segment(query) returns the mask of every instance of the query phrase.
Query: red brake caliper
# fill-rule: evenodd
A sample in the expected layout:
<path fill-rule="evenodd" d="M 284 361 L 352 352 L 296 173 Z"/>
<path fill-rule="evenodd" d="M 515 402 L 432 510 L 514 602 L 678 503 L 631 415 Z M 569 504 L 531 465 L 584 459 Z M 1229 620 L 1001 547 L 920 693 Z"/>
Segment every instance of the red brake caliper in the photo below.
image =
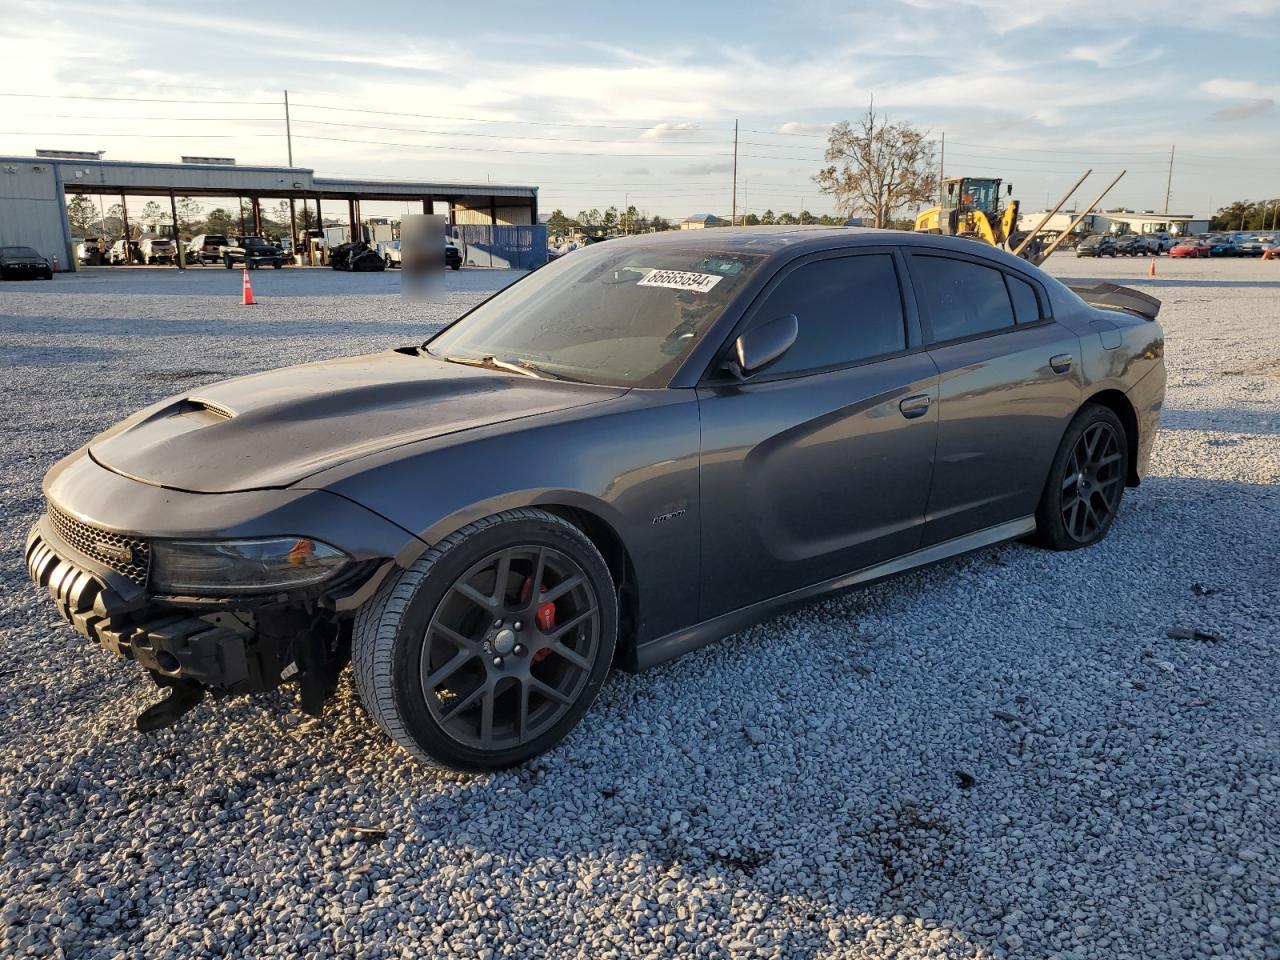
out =
<path fill-rule="evenodd" d="M 538 607 L 535 617 L 538 628 L 544 632 L 549 632 L 554 628 L 556 620 L 556 605 L 553 600 L 542 604 Z M 521 589 L 520 603 L 527 603 L 530 597 L 532 588 L 532 577 L 526 577 Z M 537 651 L 533 654 L 532 661 L 536 663 L 546 658 L 552 652 L 545 648 Z"/>

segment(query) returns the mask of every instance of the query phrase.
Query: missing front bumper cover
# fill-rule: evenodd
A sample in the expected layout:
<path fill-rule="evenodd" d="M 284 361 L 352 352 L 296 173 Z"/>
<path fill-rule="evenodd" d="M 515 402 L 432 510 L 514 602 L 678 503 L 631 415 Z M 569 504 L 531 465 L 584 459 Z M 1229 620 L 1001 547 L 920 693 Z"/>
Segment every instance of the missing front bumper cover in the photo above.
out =
<path fill-rule="evenodd" d="M 37 524 L 27 541 L 26 560 L 32 581 L 48 592 L 62 617 L 82 636 L 125 659 L 133 660 L 149 671 L 159 684 L 176 688 L 167 699 L 146 710 L 138 719 L 139 730 L 169 725 L 199 703 L 206 687 L 218 695 L 248 694 L 272 690 L 291 679 L 300 685 L 304 710 L 317 716 L 334 689 L 348 649 L 340 626 L 312 611 L 284 607 L 258 607 L 250 617 L 209 614 L 153 601 L 139 591 L 126 594 L 127 584 L 116 590 L 107 577 L 65 557 L 55 538 Z"/>

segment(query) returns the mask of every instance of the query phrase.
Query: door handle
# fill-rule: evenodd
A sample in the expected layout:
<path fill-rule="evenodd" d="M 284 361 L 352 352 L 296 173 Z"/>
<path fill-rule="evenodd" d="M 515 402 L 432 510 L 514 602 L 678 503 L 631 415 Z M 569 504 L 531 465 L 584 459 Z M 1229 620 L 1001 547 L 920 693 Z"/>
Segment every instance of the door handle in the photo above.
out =
<path fill-rule="evenodd" d="M 1061 354 L 1051 357 L 1049 362 L 1052 370 L 1060 375 L 1069 371 L 1073 362 L 1073 357 L 1069 354 Z"/>
<path fill-rule="evenodd" d="M 905 398 L 899 402 L 899 407 L 902 415 L 909 419 L 917 418 L 928 412 L 931 400 L 929 394 L 922 394 Z"/>

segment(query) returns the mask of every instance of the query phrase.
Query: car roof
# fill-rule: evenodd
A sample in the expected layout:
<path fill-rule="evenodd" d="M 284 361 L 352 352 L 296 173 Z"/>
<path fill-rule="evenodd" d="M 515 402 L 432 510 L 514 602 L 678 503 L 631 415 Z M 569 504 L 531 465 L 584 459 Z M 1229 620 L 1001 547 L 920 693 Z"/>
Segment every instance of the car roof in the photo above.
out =
<path fill-rule="evenodd" d="M 614 239 L 607 244 L 588 245 L 587 251 L 616 250 L 622 247 L 672 246 L 722 252 L 761 253 L 767 256 L 786 254 L 799 255 L 808 252 L 838 248 L 856 248 L 891 244 L 904 247 L 939 248 L 1018 265 L 1025 268 L 1030 264 L 1000 249 L 971 239 L 891 229 L 854 227 L 757 226 L 753 227 L 720 227 L 667 232 Z"/>

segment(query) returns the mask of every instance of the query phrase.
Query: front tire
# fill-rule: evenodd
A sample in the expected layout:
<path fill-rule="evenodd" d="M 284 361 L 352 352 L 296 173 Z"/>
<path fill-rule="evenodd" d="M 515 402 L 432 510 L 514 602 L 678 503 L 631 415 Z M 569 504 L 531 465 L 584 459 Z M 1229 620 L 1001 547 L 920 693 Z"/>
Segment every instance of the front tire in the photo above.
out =
<path fill-rule="evenodd" d="M 1059 551 L 1073 550 L 1093 545 L 1106 537 L 1118 511 L 1123 494 L 1129 461 L 1128 438 L 1119 417 L 1107 407 L 1091 403 L 1084 406 L 1069 425 L 1051 466 L 1036 515 L 1037 529 L 1034 539 L 1042 546 Z"/>
<path fill-rule="evenodd" d="M 356 687 L 369 713 L 389 737 L 417 759 L 461 769 L 490 770 L 514 766 L 550 749 L 568 733 L 594 701 L 609 671 L 617 641 L 617 593 L 607 566 L 591 540 L 568 521 L 542 510 L 522 507 L 471 523 L 433 546 L 409 568 L 389 579 L 358 613 L 353 630 L 352 657 Z"/>

